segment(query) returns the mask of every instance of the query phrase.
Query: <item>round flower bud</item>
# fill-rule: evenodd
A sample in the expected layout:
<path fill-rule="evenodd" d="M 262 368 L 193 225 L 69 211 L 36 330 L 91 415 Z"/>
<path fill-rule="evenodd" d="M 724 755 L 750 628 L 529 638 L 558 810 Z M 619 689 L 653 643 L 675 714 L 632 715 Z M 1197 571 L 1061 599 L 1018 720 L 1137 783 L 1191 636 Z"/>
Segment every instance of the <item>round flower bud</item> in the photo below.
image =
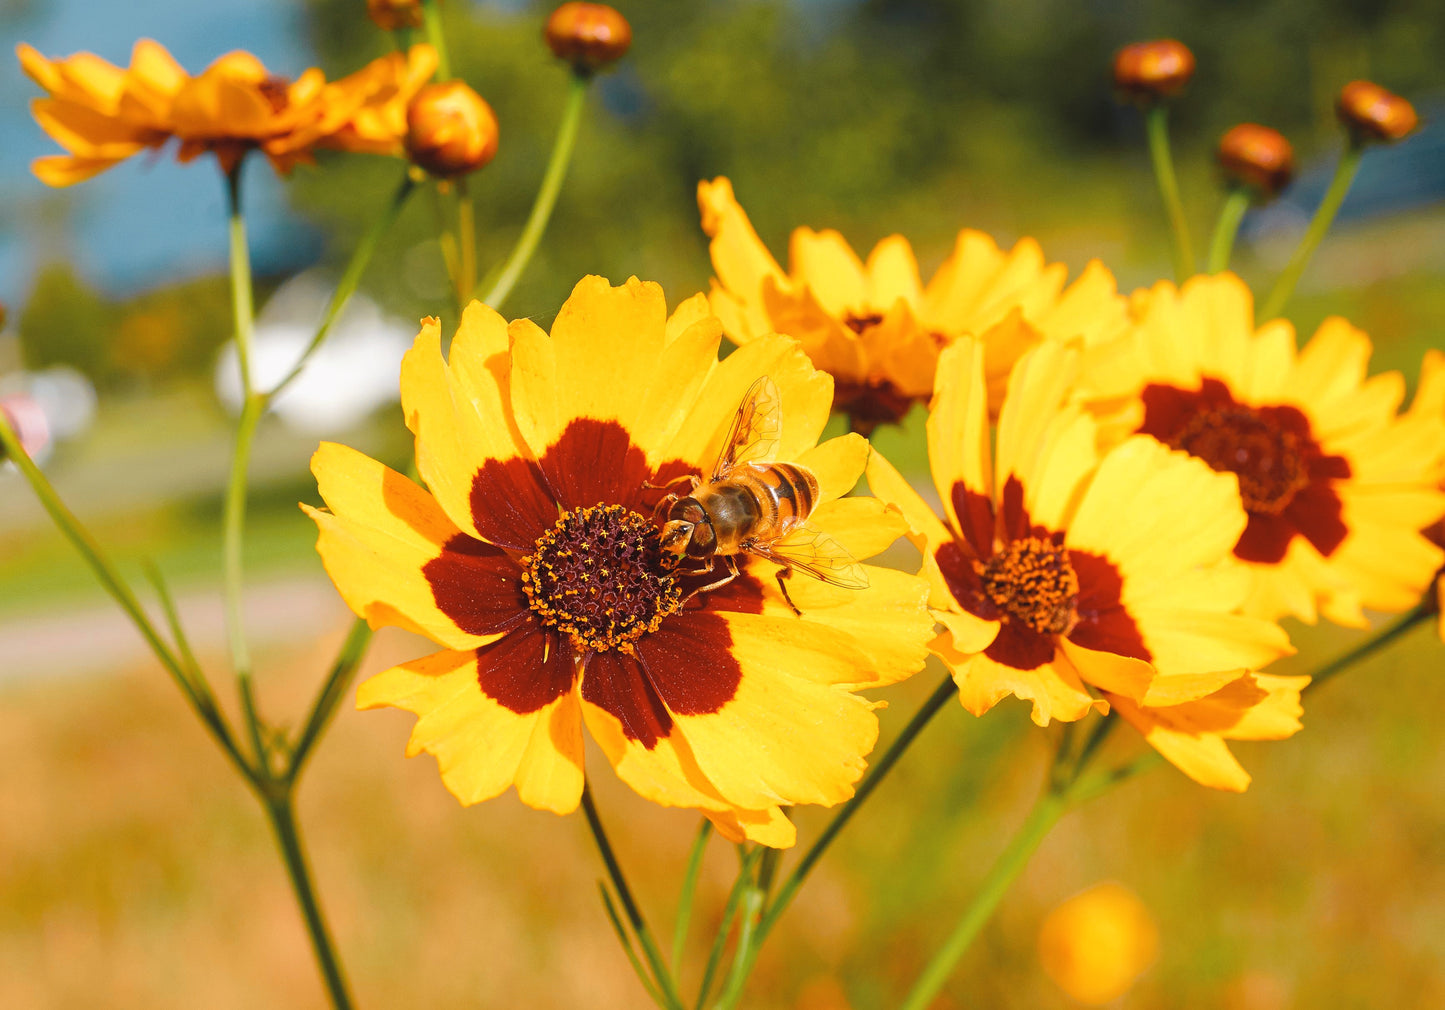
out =
<path fill-rule="evenodd" d="M 0 398 L 0 412 L 26 454 L 33 457 L 50 443 L 50 427 L 43 409 L 35 399 L 27 394 L 22 393 Z M 0 462 L 8 455 L 4 444 L 0 442 Z"/>
<path fill-rule="evenodd" d="M 631 28 L 627 20 L 615 9 L 604 4 L 577 2 L 567 2 L 557 8 L 548 19 L 544 32 L 546 42 L 556 56 L 568 61 L 578 73 L 590 73 L 622 57 L 631 44 Z"/>
<path fill-rule="evenodd" d="M 371 20 L 383 30 L 392 31 L 404 28 L 419 28 L 423 22 L 420 0 L 367 0 L 367 13 Z"/>
<path fill-rule="evenodd" d="M 1289 141 L 1278 131 L 1254 123 L 1243 123 L 1231 128 L 1220 140 L 1217 153 L 1218 161 L 1230 181 L 1256 191 L 1266 198 L 1274 197 L 1287 186 L 1293 177 L 1293 152 Z"/>
<path fill-rule="evenodd" d="M 1358 141 L 1394 142 L 1404 138 L 1419 126 L 1418 116 L 1412 104 L 1405 99 L 1372 82 L 1357 79 L 1345 85 L 1339 94 L 1336 107 L 1338 117 Z"/>
<path fill-rule="evenodd" d="M 1114 60 L 1113 74 L 1116 87 L 1126 94 L 1136 99 L 1149 101 L 1177 94 L 1193 76 L 1196 64 L 1194 56 L 1187 46 L 1175 40 L 1166 39 L 1131 44 L 1118 51 Z"/>
<path fill-rule="evenodd" d="M 484 166 L 496 155 L 499 139 L 498 123 L 489 103 L 460 79 L 425 85 L 408 106 L 406 148 L 413 162 L 435 175 L 449 177 L 466 174 Z"/>

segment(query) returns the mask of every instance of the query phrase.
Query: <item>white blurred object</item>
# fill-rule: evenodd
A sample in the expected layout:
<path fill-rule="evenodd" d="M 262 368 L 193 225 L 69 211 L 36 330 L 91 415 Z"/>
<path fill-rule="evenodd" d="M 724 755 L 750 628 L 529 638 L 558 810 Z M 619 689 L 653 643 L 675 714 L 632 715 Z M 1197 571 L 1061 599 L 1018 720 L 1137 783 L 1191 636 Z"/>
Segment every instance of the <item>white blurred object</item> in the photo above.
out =
<path fill-rule="evenodd" d="M 383 314 L 373 301 L 354 293 L 321 345 L 294 381 L 274 399 L 271 408 L 289 427 L 311 434 L 335 433 L 355 425 L 376 409 L 398 399 L 400 361 L 413 342 L 416 328 Z M 290 373 L 312 339 L 332 296 L 331 287 L 304 273 L 281 285 L 257 317 L 251 363 L 253 386 L 268 391 Z M 243 397 L 235 345 L 233 341 L 224 347 L 217 363 L 215 378 L 218 397 L 233 411 L 239 411 Z"/>
<path fill-rule="evenodd" d="M 57 441 L 73 439 L 84 433 L 94 420 L 97 403 L 96 391 L 90 380 L 78 370 L 65 366 L 57 366 L 39 372 L 31 373 L 28 380 L 29 393 L 43 411 L 52 438 Z"/>

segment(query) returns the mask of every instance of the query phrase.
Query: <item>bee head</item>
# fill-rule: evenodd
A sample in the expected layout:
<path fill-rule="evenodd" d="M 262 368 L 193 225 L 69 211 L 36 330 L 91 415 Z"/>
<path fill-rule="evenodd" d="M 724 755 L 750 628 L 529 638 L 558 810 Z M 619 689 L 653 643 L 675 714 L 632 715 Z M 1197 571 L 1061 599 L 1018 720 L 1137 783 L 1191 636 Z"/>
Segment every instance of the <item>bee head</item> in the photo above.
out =
<path fill-rule="evenodd" d="M 686 554 L 693 535 L 695 524 L 687 520 L 673 519 L 665 523 L 660 534 L 660 547 L 672 565 L 678 564 Z"/>

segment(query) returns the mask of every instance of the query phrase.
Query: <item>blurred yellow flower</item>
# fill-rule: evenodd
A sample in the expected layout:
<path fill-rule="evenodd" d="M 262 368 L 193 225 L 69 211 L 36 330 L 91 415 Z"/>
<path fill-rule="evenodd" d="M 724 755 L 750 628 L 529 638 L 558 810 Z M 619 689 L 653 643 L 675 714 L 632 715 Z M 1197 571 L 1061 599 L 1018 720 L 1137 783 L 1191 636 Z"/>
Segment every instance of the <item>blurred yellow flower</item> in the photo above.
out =
<path fill-rule="evenodd" d="M 1143 733 L 1147 741 L 1190 777 L 1210 787 L 1242 791 L 1250 779 L 1223 741 L 1288 737 L 1299 728 L 1299 691 L 1309 679 L 1251 673 L 1291 650 L 1284 632 L 1275 623 L 1235 613 L 1249 590 L 1244 573 L 1219 568 L 1246 523 L 1234 480 L 1145 436 L 1132 437 L 1106 452 L 1098 452 L 1095 421 L 1080 407 L 1067 402 L 1079 369 L 1080 352 L 1050 340 L 1023 355 L 1013 371 L 993 439 L 989 432 L 983 343 L 966 336 L 942 352 L 928 426 L 929 466 L 945 512 L 941 521 L 891 465 L 875 452 L 867 469 L 872 493 L 901 507 L 923 556 L 935 615 L 945 630 L 931 646 L 952 671 L 964 707 L 979 716 L 1009 694 L 1031 701 L 1035 723 L 1078 720 L 1091 710 L 1115 711 Z"/>
<path fill-rule="evenodd" d="M 985 233 L 966 229 L 959 233 L 954 250 L 924 287 L 910 243 L 899 234 L 884 238 L 862 262 L 839 232 L 797 228 L 790 239 L 790 271 L 785 273 L 759 238 L 725 177 L 698 184 L 703 229 L 709 236 L 714 272 L 712 305 L 730 340 L 740 345 L 777 331 L 799 338 L 816 366 L 835 376 L 837 410 L 850 416 L 857 431 L 899 420 L 914 402 L 925 401 L 931 393 L 938 352 L 959 336 L 970 333 L 986 343 L 990 401 L 997 410 L 1011 366 L 1024 351 L 1042 340 L 1080 338 L 1090 344 L 1114 336 L 1126 322 L 1126 306 L 1108 269 L 1095 260 L 1066 288 L 1066 266 L 1047 263 L 1037 242 L 1027 237 L 1005 252 Z"/>
<path fill-rule="evenodd" d="M 1431 348 L 1424 356 L 1415 397 L 1411 404 L 1410 415 L 1431 418 L 1445 418 L 1445 352 Z M 1437 614 L 1437 630 L 1441 640 L 1445 643 L 1445 567 L 1436 574 L 1434 589 L 1434 604 Z M 1425 529 L 1424 536 L 1438 547 L 1445 548 L 1445 516 Z M 1445 490 L 1445 459 L 1442 460 L 1436 479 L 1437 486 Z"/>
<path fill-rule="evenodd" d="M 1038 939 L 1038 951 L 1041 964 L 1051 979 L 1073 999 L 1090 1006 L 1101 1006 L 1122 997 L 1157 957 L 1159 944 L 1158 929 L 1148 909 L 1131 890 L 1118 883 L 1104 882 L 1093 886 L 1064 901 L 1049 912 L 1041 926 Z"/>
<path fill-rule="evenodd" d="M 360 708 L 397 707 L 418 714 L 408 753 L 434 753 L 446 786 L 467 805 L 515 787 L 523 803 L 561 813 L 576 809 L 583 787 L 583 724 L 624 781 L 655 803 L 701 809 L 728 838 L 788 847 L 796 833 L 782 806 L 805 803 L 833 805 L 850 797 L 879 730 L 872 706 L 855 691 L 898 681 L 922 667 L 933 626 L 921 579 L 868 565 L 868 588 L 847 590 L 808 578 L 790 578 L 788 605 L 771 562 L 740 554 L 740 576 L 719 587 L 713 574 L 675 567 L 663 559 L 654 510 L 668 481 L 711 471 L 748 387 L 763 374 L 776 384 L 785 413 L 775 452 L 814 473 L 821 497 L 809 520 L 861 559 L 880 552 L 905 530 L 899 514 L 872 497 L 847 496 L 863 471 L 869 446 L 855 434 L 816 444 L 829 415 L 831 384 L 789 339 L 774 336 L 717 361 L 720 328 L 700 294 L 668 316 L 660 287 L 633 279 L 619 288 L 593 276 L 579 282 L 547 334 L 525 318 L 509 324 L 480 302 L 469 306 L 444 361 L 439 323 L 428 319 L 402 366 L 402 401 L 426 489 L 350 448 L 323 443 L 312 463 L 327 510 L 306 509 L 321 529 L 317 548 L 341 595 L 374 626 L 395 625 L 429 636 L 445 650 L 381 673 L 359 688 Z"/>
<path fill-rule="evenodd" d="M 37 159 L 32 167 L 37 176 L 52 187 L 81 182 L 146 148 L 160 147 L 173 137 L 179 140 L 178 159 L 184 162 L 213 151 L 225 171 L 231 172 L 246 152 L 259 148 L 279 172 L 286 172 L 318 147 L 400 154 L 407 102 L 435 71 L 436 54 L 429 46 L 414 46 L 408 54 L 393 53 L 344 78 L 328 83 L 319 70 L 309 69 L 293 83 L 274 76 L 251 53 L 235 52 L 222 56 L 197 77 L 189 76 L 160 44 L 143 39 L 134 46 L 130 67 L 123 70 L 87 52 L 51 61 L 26 44 L 16 47 L 23 70 L 49 94 L 32 102 L 32 111 L 41 127 L 70 153 Z"/>
<path fill-rule="evenodd" d="M 1371 340 L 1340 317 L 1327 319 L 1304 348 L 1297 351 L 1293 326 L 1281 319 L 1255 327 L 1250 289 L 1232 273 L 1191 278 L 1181 289 L 1166 281 L 1133 296 L 1134 325 L 1122 340 L 1090 351 L 1080 393 L 1105 422 L 1101 431 L 1106 446 L 1142 432 L 1238 478 L 1238 497 L 1250 521 L 1233 548 L 1233 564 L 1251 579 L 1247 611 L 1271 619 L 1290 614 L 1313 623 L 1319 612 L 1341 625 L 1367 626 L 1363 608 L 1395 612 L 1414 606 L 1445 558 L 1419 531 L 1445 514 L 1438 478 L 1445 449 L 1445 412 L 1416 411 L 1397 416 L 1406 388 L 1399 372 L 1367 377 Z"/>

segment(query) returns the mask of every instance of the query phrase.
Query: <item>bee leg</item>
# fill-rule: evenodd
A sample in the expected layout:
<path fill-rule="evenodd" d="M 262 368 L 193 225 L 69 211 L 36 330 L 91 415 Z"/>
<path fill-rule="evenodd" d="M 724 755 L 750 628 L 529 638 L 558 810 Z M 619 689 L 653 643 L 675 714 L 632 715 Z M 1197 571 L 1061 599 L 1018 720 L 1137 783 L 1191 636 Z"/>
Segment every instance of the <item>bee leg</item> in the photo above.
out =
<path fill-rule="evenodd" d="M 684 474 L 669 481 L 662 485 L 658 485 L 647 482 L 643 482 L 642 487 L 647 489 L 660 490 L 667 490 L 673 486 L 679 484 L 684 481 L 693 481 L 694 490 L 699 482 L 697 478 L 690 474 Z"/>
<path fill-rule="evenodd" d="M 802 612 L 791 599 L 784 580 L 791 575 L 792 567 L 785 567 L 779 569 L 776 574 L 776 579 L 781 592 L 785 600 L 797 616 L 802 617 Z"/>
<path fill-rule="evenodd" d="M 653 521 L 659 521 L 666 516 L 668 510 L 679 500 L 677 495 L 670 493 L 661 498 L 654 508 L 653 513 Z"/>
<path fill-rule="evenodd" d="M 729 572 L 721 578 L 711 583 L 694 589 L 687 594 L 681 602 L 685 602 L 698 594 L 719 589 L 735 580 L 739 575 L 735 562 L 731 556 L 724 556 L 724 562 Z M 715 571 L 717 556 L 714 556 L 713 562 L 709 572 Z"/>

